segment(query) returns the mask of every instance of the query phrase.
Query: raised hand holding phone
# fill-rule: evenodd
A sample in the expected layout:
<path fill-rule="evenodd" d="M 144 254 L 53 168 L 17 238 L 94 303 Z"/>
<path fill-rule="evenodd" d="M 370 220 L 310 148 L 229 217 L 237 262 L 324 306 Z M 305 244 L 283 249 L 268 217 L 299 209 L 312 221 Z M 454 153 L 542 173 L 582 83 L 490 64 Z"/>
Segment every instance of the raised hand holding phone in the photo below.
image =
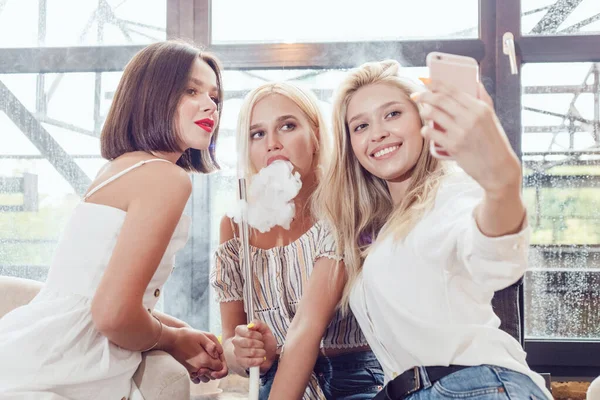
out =
<path fill-rule="evenodd" d="M 475 59 L 468 57 L 438 52 L 433 52 L 428 54 L 426 61 L 430 75 L 429 81 L 434 81 L 443 82 L 461 92 L 463 92 L 475 97 L 479 97 L 479 67 Z M 443 159 L 452 159 L 453 157 L 441 146 L 436 142 L 432 140 L 430 143 L 430 151 L 436 158 Z M 431 126 L 438 131 L 445 132 L 444 128 L 437 124 L 431 121 Z"/>
<path fill-rule="evenodd" d="M 519 190 L 521 176 L 520 163 L 510 144 L 499 120 L 495 113 L 492 100 L 481 83 L 476 83 L 478 97 L 471 95 L 444 80 L 435 79 L 426 84 L 429 91 L 413 93 L 410 98 L 419 105 L 422 119 L 431 122 L 424 125 L 421 131 L 422 136 L 439 145 L 431 153 L 438 158 L 439 148 L 447 152 L 448 156 L 442 154 L 440 158 L 452 158 L 468 174 L 478 182 L 487 193 L 500 193 L 508 186 L 513 186 L 515 190 Z"/>

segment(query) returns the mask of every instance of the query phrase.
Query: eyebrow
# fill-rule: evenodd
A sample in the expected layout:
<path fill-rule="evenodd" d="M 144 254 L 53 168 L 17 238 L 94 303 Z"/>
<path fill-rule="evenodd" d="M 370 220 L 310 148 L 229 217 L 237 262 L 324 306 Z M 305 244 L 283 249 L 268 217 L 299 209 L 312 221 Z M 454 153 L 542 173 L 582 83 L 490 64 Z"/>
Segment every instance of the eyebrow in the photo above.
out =
<path fill-rule="evenodd" d="M 394 105 L 405 105 L 401 102 L 397 101 L 392 101 L 385 103 L 378 107 L 378 109 L 383 109 L 389 106 Z M 359 113 L 350 119 L 347 124 L 350 125 L 353 121 L 362 117 L 366 114 L 364 113 Z"/>
<path fill-rule="evenodd" d="M 279 117 L 278 117 L 276 121 L 278 123 L 288 119 L 293 119 L 297 121 L 298 119 L 293 115 L 284 115 Z M 251 125 L 249 129 L 252 130 L 257 128 L 260 127 L 261 123 L 259 123 L 257 124 Z"/>
<path fill-rule="evenodd" d="M 193 77 L 190 77 L 190 81 L 195 84 L 201 87 L 204 87 L 205 85 L 202 81 L 197 79 Z M 218 88 L 214 86 L 210 87 L 210 89 L 211 91 L 216 92 L 218 91 Z"/>

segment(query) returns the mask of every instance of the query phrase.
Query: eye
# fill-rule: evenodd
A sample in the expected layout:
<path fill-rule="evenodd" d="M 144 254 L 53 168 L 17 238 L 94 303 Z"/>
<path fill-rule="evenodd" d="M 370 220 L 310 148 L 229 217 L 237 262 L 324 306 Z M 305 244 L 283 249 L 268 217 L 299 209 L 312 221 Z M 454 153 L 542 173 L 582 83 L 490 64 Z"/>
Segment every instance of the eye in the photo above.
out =
<path fill-rule="evenodd" d="M 290 131 L 295 129 L 296 128 L 296 124 L 289 122 L 284 124 L 283 124 L 281 128 L 282 131 Z"/>
<path fill-rule="evenodd" d="M 357 132 L 362 130 L 366 128 L 369 125 L 365 123 L 362 124 L 360 124 L 356 126 L 353 130 L 353 132 Z"/>
<path fill-rule="evenodd" d="M 389 118 L 397 117 L 398 116 L 402 114 L 400 111 L 393 111 L 391 112 L 386 115 L 386 119 Z"/>
<path fill-rule="evenodd" d="M 251 132 L 250 136 L 252 140 L 256 140 L 260 139 L 264 137 L 264 132 L 262 131 Z"/>
<path fill-rule="evenodd" d="M 213 97 L 215 96 L 211 97 L 211 99 L 215 104 L 215 105 L 219 106 L 220 102 L 219 98 L 217 97 Z"/>
<path fill-rule="evenodd" d="M 188 88 L 186 91 L 186 93 L 193 96 L 197 94 L 197 90 L 193 88 Z"/>

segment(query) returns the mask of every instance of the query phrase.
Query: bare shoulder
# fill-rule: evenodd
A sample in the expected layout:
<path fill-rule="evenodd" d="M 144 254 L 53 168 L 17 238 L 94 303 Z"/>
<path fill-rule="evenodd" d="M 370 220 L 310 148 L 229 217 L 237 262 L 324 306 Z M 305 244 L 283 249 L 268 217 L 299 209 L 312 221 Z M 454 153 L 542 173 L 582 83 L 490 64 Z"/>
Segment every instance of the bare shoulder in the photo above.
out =
<path fill-rule="evenodd" d="M 222 244 L 234 238 L 233 224 L 234 224 L 232 220 L 226 215 L 224 215 L 221 220 L 220 225 L 220 244 Z"/>
<path fill-rule="evenodd" d="M 162 191 L 171 191 L 172 195 L 180 193 L 188 197 L 192 190 L 192 184 L 190 176 L 185 170 L 174 164 L 162 162 L 146 163 L 139 171 L 139 177 L 143 185 L 152 190 Z"/>

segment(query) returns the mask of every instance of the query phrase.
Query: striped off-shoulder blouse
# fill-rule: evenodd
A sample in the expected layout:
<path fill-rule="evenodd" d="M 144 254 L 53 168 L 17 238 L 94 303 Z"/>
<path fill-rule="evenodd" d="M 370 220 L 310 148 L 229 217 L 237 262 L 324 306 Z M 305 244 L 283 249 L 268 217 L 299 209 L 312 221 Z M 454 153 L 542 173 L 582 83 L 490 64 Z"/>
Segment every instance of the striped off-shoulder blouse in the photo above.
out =
<path fill-rule="evenodd" d="M 284 343 L 286 334 L 294 316 L 305 286 L 317 259 L 326 257 L 338 260 L 335 243 L 331 234 L 323 223 L 318 222 L 299 238 L 288 245 L 269 249 L 262 249 L 251 246 L 251 259 L 254 277 L 254 301 L 255 317 L 269 325 L 280 348 Z M 239 253 L 240 241 L 235 238 L 220 245 L 216 250 L 214 267 L 211 272 L 210 281 L 215 290 L 217 302 L 244 301 L 244 274 L 239 263 Z M 350 313 L 344 317 L 338 309 L 321 340 L 321 348 L 347 348 L 365 346 L 367 343 L 354 316 Z"/>

